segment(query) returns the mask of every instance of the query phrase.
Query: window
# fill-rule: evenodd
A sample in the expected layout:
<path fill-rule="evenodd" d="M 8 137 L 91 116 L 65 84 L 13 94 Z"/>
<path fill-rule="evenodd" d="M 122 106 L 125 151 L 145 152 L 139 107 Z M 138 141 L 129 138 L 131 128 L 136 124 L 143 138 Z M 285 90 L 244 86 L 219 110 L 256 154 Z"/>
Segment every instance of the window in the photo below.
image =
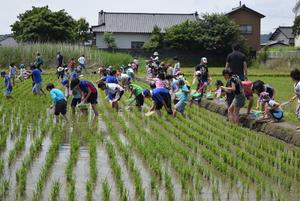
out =
<path fill-rule="evenodd" d="M 134 41 L 132 41 L 131 44 L 131 49 L 142 49 L 142 48 L 144 44 L 144 42 Z"/>
<path fill-rule="evenodd" d="M 244 34 L 252 34 L 253 30 L 253 29 L 252 25 L 241 25 L 240 28 L 241 33 Z"/>

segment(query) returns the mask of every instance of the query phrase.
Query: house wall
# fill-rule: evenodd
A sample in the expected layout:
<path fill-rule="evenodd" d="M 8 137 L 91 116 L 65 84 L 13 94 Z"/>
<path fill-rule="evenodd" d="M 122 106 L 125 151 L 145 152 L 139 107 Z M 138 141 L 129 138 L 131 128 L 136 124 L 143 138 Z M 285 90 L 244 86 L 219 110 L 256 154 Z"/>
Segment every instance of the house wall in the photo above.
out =
<path fill-rule="evenodd" d="M 16 46 L 19 44 L 11 37 L 8 38 L 0 42 L 0 47 L 11 47 Z"/>
<path fill-rule="evenodd" d="M 131 43 L 132 41 L 141 42 L 145 42 L 149 39 L 150 35 L 151 34 L 144 34 L 126 33 L 114 33 L 113 36 L 114 36 L 117 47 L 117 49 L 131 49 Z M 103 38 L 103 33 L 96 33 L 96 47 L 101 49 L 106 48 L 107 48 L 107 46 Z"/>
<path fill-rule="evenodd" d="M 280 33 L 276 35 L 276 38 L 275 36 L 273 40 L 276 41 L 282 41 L 284 43 L 289 45 L 290 41 L 290 39 L 288 39 L 285 35 L 280 32 Z"/>
<path fill-rule="evenodd" d="M 240 10 L 229 15 L 229 18 L 235 22 L 238 26 L 243 25 L 252 25 L 253 30 L 252 34 L 244 34 L 245 37 L 250 47 L 251 48 L 256 51 L 260 49 L 260 41 L 261 23 L 261 19 L 260 17 L 256 15 L 246 11 Z"/>

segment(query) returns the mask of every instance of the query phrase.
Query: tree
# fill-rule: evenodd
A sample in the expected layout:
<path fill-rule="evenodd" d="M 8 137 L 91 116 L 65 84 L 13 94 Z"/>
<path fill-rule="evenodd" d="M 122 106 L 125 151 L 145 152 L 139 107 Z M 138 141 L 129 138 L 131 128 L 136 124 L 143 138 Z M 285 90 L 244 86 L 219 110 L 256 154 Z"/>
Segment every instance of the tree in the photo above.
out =
<path fill-rule="evenodd" d="M 244 45 L 244 40 L 240 33 L 239 29 L 234 22 L 230 20 L 227 16 L 220 14 L 213 14 L 209 15 L 207 14 L 202 16 L 202 18 L 196 21 L 187 21 L 181 24 L 173 26 L 167 29 L 166 33 L 164 38 L 165 46 L 172 49 L 189 50 L 196 50 L 203 49 L 211 51 L 229 51 L 232 44 L 238 42 Z"/>
<path fill-rule="evenodd" d="M 293 33 L 295 36 L 296 37 L 300 35 L 300 16 L 297 16 L 294 21 L 293 29 Z"/>
<path fill-rule="evenodd" d="M 47 6 L 43 7 L 32 7 L 32 10 L 28 10 L 18 16 L 18 20 L 12 25 L 11 25 L 13 33 L 15 37 L 18 41 L 27 42 L 65 42 L 74 41 L 74 28 L 76 23 L 74 19 L 63 10 L 58 11 L 53 13 Z"/>
<path fill-rule="evenodd" d="M 145 43 L 143 46 L 144 49 L 145 47 L 145 49 L 153 51 L 162 47 L 163 45 L 163 36 L 161 32 L 161 28 L 159 28 L 159 27 L 155 25 L 153 29 L 150 37 Z"/>
<path fill-rule="evenodd" d="M 115 41 L 115 37 L 114 39 L 113 33 L 109 32 L 105 32 L 103 36 L 105 38 L 103 38 L 106 44 L 109 49 L 113 49 L 117 47 Z"/>
<path fill-rule="evenodd" d="M 89 23 L 83 18 L 81 18 L 75 22 L 75 40 L 81 43 L 82 43 L 90 39 L 91 39 L 91 34 L 89 32 Z"/>

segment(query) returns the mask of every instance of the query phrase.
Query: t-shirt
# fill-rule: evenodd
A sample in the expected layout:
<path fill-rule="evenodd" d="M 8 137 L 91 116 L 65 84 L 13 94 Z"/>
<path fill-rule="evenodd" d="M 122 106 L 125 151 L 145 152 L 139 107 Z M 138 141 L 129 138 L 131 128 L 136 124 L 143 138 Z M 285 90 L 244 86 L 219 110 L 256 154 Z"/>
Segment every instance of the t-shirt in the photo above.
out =
<path fill-rule="evenodd" d="M 229 63 L 229 67 L 232 73 L 235 74 L 240 75 L 244 75 L 244 62 L 246 62 L 246 56 L 242 53 L 239 51 L 234 51 L 228 55 L 227 58 L 227 62 Z"/>
<path fill-rule="evenodd" d="M 274 93 L 274 89 L 271 85 L 267 84 L 265 84 L 264 87 L 264 91 L 268 93 L 271 99 L 272 97 L 273 99 Z"/>
<path fill-rule="evenodd" d="M 294 91 L 298 98 L 298 102 L 300 102 L 300 81 L 294 85 Z"/>
<path fill-rule="evenodd" d="M 106 77 L 105 82 L 108 83 L 113 83 L 118 84 L 118 81 L 116 77 L 114 76 L 109 75 L 107 76 Z"/>
<path fill-rule="evenodd" d="M 199 74 L 197 75 L 198 79 L 207 81 L 208 79 L 208 68 L 206 64 L 200 64 L 196 66 L 195 69 L 197 73 L 198 70 Z"/>
<path fill-rule="evenodd" d="M 77 99 L 81 98 L 81 95 L 79 91 L 75 88 L 72 90 L 72 94 L 75 99 Z"/>
<path fill-rule="evenodd" d="M 160 104 L 163 102 L 163 98 L 162 94 L 169 94 L 169 90 L 165 88 L 155 88 L 152 92 L 152 99 L 155 103 Z"/>
<path fill-rule="evenodd" d="M 16 75 L 16 66 L 10 66 L 9 69 L 9 76 L 13 76 Z"/>
<path fill-rule="evenodd" d="M 81 90 L 86 94 L 88 93 L 88 89 L 90 89 L 92 93 L 97 93 L 97 90 L 94 85 L 90 82 L 86 80 L 81 80 L 79 86 L 80 90 Z"/>
<path fill-rule="evenodd" d="M 74 71 L 71 73 L 71 78 L 72 80 L 78 78 L 78 74 Z"/>
<path fill-rule="evenodd" d="M 155 82 L 156 88 L 167 87 L 168 83 L 166 80 L 162 80 L 158 78 L 153 78 L 153 79 Z"/>
<path fill-rule="evenodd" d="M 106 85 L 106 94 L 114 94 L 120 91 L 124 91 L 124 89 L 118 84 L 113 83 L 109 83 L 107 84 Z"/>
<path fill-rule="evenodd" d="M 52 100 L 53 104 L 56 104 L 58 101 L 65 100 L 65 97 L 62 91 L 58 89 L 55 88 L 51 90 L 50 93 Z"/>
<path fill-rule="evenodd" d="M 230 81 L 230 85 L 228 86 L 232 86 L 232 83 L 236 84 L 235 85 L 236 90 L 232 93 L 236 94 L 234 95 L 238 95 L 244 92 L 243 89 L 241 81 L 238 76 L 232 76 L 232 78 L 228 81 Z"/>
<path fill-rule="evenodd" d="M 242 81 L 242 84 L 244 91 L 245 96 L 252 96 L 253 95 L 252 86 L 253 83 L 250 81 Z"/>
<path fill-rule="evenodd" d="M 74 69 L 76 65 L 75 61 L 71 60 L 68 65 L 68 66 L 70 69 Z"/>
<path fill-rule="evenodd" d="M 188 100 L 188 95 L 189 93 L 181 91 L 184 90 L 188 91 L 189 90 L 187 86 L 185 84 L 184 86 L 179 88 L 178 90 L 179 91 L 175 93 L 176 99 L 181 100 L 187 102 Z"/>
<path fill-rule="evenodd" d="M 130 86 L 132 89 L 134 95 L 137 96 L 141 94 L 142 94 L 143 90 L 144 89 L 140 86 L 135 84 L 131 84 Z"/>
<path fill-rule="evenodd" d="M 63 55 L 59 54 L 57 56 L 57 61 L 59 66 L 61 66 L 63 62 Z"/>
<path fill-rule="evenodd" d="M 173 75 L 176 75 L 177 72 L 180 71 L 180 63 L 178 62 L 176 63 L 175 64 L 173 70 Z"/>
<path fill-rule="evenodd" d="M 4 80 L 4 84 L 7 89 L 12 89 L 12 84 L 9 76 L 7 75 L 5 75 Z"/>
<path fill-rule="evenodd" d="M 83 56 L 79 57 L 78 62 L 81 64 L 85 64 L 85 57 L 81 57 Z"/>
<path fill-rule="evenodd" d="M 32 71 L 32 75 L 34 83 L 38 83 L 37 84 L 42 82 L 42 78 L 41 73 L 39 69 L 35 69 Z"/>

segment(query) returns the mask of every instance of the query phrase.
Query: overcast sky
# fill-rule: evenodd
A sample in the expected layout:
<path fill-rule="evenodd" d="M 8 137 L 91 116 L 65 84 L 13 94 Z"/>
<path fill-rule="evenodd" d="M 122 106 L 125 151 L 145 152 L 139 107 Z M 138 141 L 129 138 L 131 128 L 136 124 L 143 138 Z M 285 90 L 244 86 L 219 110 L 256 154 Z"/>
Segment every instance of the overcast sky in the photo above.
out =
<path fill-rule="evenodd" d="M 95 0 L 7 0 L 1 4 L 0 19 L 0 34 L 4 34 L 11 33 L 10 25 L 14 23 L 17 19 L 18 14 L 23 12 L 29 9 L 33 6 L 41 6 L 48 5 L 53 10 L 65 9 L 68 13 L 76 19 L 84 16 L 91 25 L 96 25 L 98 13 L 102 8 L 104 11 L 127 12 L 151 12 L 184 13 L 192 13 L 196 11 L 199 13 L 226 12 L 230 11 L 233 7 L 237 7 L 240 0 L 162 0 Z M 292 10 L 295 4 L 296 0 L 243 0 L 242 3 L 244 3 L 249 7 L 265 15 L 267 17 L 262 20 L 262 33 L 268 33 L 274 31 L 274 29 L 280 25 L 292 25 L 294 17 Z"/>

